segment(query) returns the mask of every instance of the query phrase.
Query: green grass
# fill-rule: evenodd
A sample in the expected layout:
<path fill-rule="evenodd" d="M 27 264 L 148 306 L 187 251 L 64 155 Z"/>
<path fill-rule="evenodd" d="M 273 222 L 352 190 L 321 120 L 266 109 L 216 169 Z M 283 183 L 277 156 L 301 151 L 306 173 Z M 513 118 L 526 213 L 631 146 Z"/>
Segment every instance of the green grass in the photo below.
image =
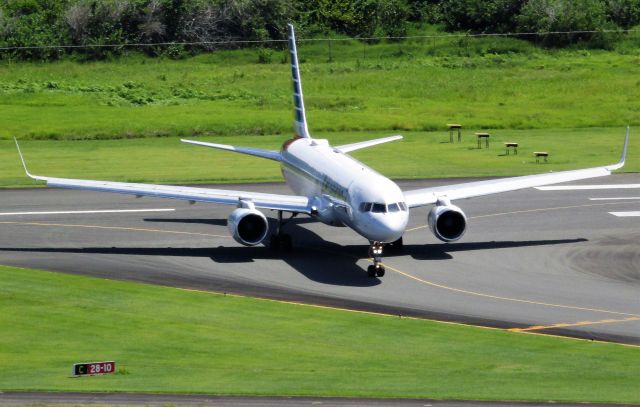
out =
<path fill-rule="evenodd" d="M 640 374 L 640 349 L 618 345 L 514 333 L 426 321 L 306 307 L 268 301 L 75 276 L 1 266 L 0 271 L 0 390 L 101 391 L 279 395 L 398 397 L 422 397 L 447 399 L 540 400 L 640 403 L 637 379 Z M 69 378 L 72 363 L 99 360 L 116 360 L 121 374 L 101 377 Z"/>
<path fill-rule="evenodd" d="M 404 141 L 353 153 L 360 159 L 386 175 L 396 178 L 489 176 L 516 175 L 608 164 L 617 161 L 625 125 L 640 124 L 640 50 L 630 37 L 615 51 L 541 50 L 524 41 L 505 38 L 437 38 L 364 45 L 356 41 L 332 42 L 330 61 L 327 42 L 303 42 L 299 46 L 310 129 L 314 136 L 328 138 L 334 145 L 397 133 L 407 136 Z M 10 138 L 14 136 L 24 140 L 23 147 L 32 172 L 55 176 L 166 183 L 191 183 L 265 181 L 281 181 L 279 167 L 272 162 L 178 144 L 176 136 L 198 136 L 231 144 L 277 149 L 292 134 L 292 119 L 290 75 L 286 51 L 272 51 L 271 63 L 259 65 L 257 49 L 214 52 L 181 60 L 153 59 L 134 54 L 111 61 L 80 63 L 69 60 L 52 63 L 0 63 L 0 186 L 35 185 L 23 175 Z M 449 146 L 445 123 L 456 122 L 464 124 L 464 143 Z M 490 150 L 475 150 L 474 130 L 491 131 L 492 141 Z M 640 171 L 636 137 L 633 133 L 629 161 L 625 171 Z M 519 157 L 501 157 L 503 141 L 517 141 L 521 145 Z M 531 151 L 550 151 L 550 163 L 536 166 Z"/>
<path fill-rule="evenodd" d="M 542 51 L 525 42 L 512 39 L 426 39 L 369 45 L 351 41 L 333 43 L 330 63 L 327 43 L 302 42 L 299 49 L 310 129 L 316 133 L 355 131 L 425 131 L 441 129 L 448 122 L 459 122 L 469 128 L 516 129 L 611 127 L 639 124 L 640 74 L 640 50 L 637 46 L 615 51 Z M 292 126 L 290 71 L 285 51 L 274 51 L 271 64 L 258 64 L 258 50 L 237 50 L 201 55 L 177 61 L 133 55 L 112 61 L 81 63 L 66 61 L 51 63 L 0 62 L 0 138 L 120 138 L 153 136 L 290 134 Z"/>
<path fill-rule="evenodd" d="M 353 153 L 356 157 L 386 175 L 395 178 L 422 178 L 518 175 L 605 165 L 619 160 L 625 128 L 611 128 L 522 130 L 491 130 L 490 149 L 478 149 L 473 130 L 465 129 L 462 143 L 449 144 L 449 132 L 402 132 L 406 139 Z M 177 138 L 66 141 L 22 141 L 21 146 L 30 170 L 34 174 L 64 177 L 159 183 L 213 183 L 282 180 L 278 164 L 272 161 L 180 143 Z M 29 186 L 38 184 L 25 176 L 13 141 L 0 140 L 0 186 Z M 268 149 L 279 149 L 286 136 L 247 136 L 205 137 L 201 139 Z M 391 134 L 391 132 L 374 132 L 370 133 L 326 133 L 327 138 L 335 145 Z M 637 131 L 633 132 L 625 171 L 640 171 L 640 153 Z M 519 155 L 505 156 L 503 143 L 509 141 L 520 142 Z M 547 151 L 551 154 L 548 164 L 536 164 L 532 151 Z"/>

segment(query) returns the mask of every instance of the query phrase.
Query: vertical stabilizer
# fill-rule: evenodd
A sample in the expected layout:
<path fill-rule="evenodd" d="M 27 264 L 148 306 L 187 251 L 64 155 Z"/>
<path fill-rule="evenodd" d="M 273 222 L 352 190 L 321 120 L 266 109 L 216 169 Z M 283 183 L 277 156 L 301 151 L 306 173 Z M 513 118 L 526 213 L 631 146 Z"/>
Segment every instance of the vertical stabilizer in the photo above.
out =
<path fill-rule="evenodd" d="M 293 100 L 295 112 L 294 125 L 296 136 L 303 138 L 310 138 L 306 118 L 299 67 L 295 37 L 294 26 L 290 24 L 288 25 L 289 33 L 289 47 L 291 59 L 291 64 L 293 87 Z"/>

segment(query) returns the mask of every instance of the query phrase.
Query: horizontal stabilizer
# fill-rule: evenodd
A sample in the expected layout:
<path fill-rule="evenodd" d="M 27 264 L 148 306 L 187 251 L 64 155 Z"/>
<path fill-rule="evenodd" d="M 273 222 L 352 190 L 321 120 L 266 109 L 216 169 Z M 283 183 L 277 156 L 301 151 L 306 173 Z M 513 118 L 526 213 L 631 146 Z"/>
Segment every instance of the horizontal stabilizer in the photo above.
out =
<path fill-rule="evenodd" d="M 336 146 L 335 149 L 343 153 L 347 153 L 353 151 L 366 148 L 380 144 L 398 140 L 403 139 L 403 136 L 399 135 L 395 135 L 388 137 L 382 138 L 361 142 L 344 145 Z"/>
<path fill-rule="evenodd" d="M 212 143 L 189 140 L 185 139 L 181 139 L 181 142 L 202 146 L 230 151 L 269 159 L 277 161 L 281 161 L 281 156 L 278 151 L 255 149 L 256 148 L 239 147 L 228 145 Z"/>

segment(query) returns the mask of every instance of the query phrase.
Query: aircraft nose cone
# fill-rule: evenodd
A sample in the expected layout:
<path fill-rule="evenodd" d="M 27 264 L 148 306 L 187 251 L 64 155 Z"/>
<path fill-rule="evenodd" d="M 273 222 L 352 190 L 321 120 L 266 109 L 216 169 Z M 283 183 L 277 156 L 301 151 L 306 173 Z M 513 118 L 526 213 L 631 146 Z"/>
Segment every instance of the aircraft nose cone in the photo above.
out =
<path fill-rule="evenodd" d="M 388 213 L 383 215 L 379 215 L 375 221 L 371 223 L 370 234 L 369 239 L 385 243 L 389 243 L 398 240 L 404 233 L 408 220 L 408 215 L 403 212 L 401 213 Z"/>

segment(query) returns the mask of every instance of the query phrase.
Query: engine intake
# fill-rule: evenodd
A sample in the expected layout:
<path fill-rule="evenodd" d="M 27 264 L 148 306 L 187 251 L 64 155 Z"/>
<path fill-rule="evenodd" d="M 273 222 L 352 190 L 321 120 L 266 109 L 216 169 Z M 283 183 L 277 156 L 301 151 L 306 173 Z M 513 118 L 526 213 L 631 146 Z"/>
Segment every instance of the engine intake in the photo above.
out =
<path fill-rule="evenodd" d="M 268 222 L 264 214 L 257 210 L 252 208 L 238 208 L 233 211 L 228 218 L 227 225 L 230 232 L 235 241 L 246 246 L 254 246 L 264 241 L 268 233 Z"/>
<path fill-rule="evenodd" d="M 440 240 L 446 242 L 451 242 L 456 241 L 462 237 L 466 230 L 467 219 L 462 210 L 458 207 L 447 202 L 447 203 L 441 205 L 440 203 L 431 209 L 428 216 L 428 225 L 435 236 Z"/>

